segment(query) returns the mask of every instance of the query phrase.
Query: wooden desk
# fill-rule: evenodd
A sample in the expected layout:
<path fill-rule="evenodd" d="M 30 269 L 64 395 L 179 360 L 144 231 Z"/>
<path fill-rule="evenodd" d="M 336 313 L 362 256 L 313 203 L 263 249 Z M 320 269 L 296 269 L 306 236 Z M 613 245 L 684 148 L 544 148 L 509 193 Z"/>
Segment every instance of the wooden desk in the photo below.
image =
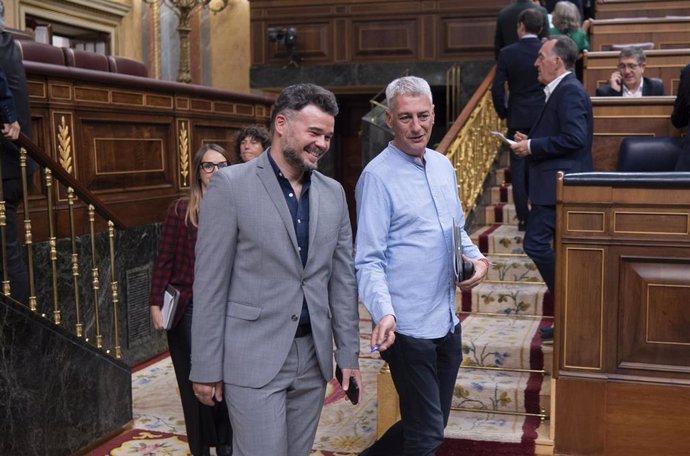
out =
<path fill-rule="evenodd" d="M 670 49 L 687 48 L 690 43 L 690 17 L 676 17 L 674 18 L 649 18 L 593 20 L 590 30 L 590 50 L 595 51 L 606 51 L 611 50 L 613 44 L 623 44 L 649 42 L 655 43 L 655 49 Z"/>
<path fill-rule="evenodd" d="M 690 0 L 608 0 L 600 1 L 596 4 L 596 15 L 598 19 L 632 18 L 633 17 L 654 17 L 677 16 L 687 15 L 690 11 Z"/>
<path fill-rule="evenodd" d="M 690 63 L 690 47 L 680 49 L 649 50 L 644 52 L 647 58 L 644 76 L 651 78 L 660 78 L 664 83 L 666 95 L 676 95 L 678 87 L 681 69 Z M 608 83 L 611 73 L 617 69 L 619 57 L 619 51 L 594 51 L 584 54 L 583 61 L 583 84 L 591 96 L 595 96 L 597 87 Z"/>
<path fill-rule="evenodd" d="M 687 416 L 690 405 L 690 314 L 690 187 L 690 173 L 678 173 L 687 176 L 684 183 L 665 188 L 655 188 L 648 184 L 631 184 L 631 177 L 624 177 L 624 186 L 608 184 L 564 185 L 562 178 L 558 183 L 556 247 L 557 261 L 555 335 L 555 443 L 554 454 L 577 456 L 637 456 L 690 454 L 690 441 L 687 430 Z"/>
<path fill-rule="evenodd" d="M 675 98 L 674 96 L 658 97 L 629 98 L 615 97 L 592 97 L 594 127 L 593 152 L 594 170 L 599 171 L 616 171 L 619 147 L 622 139 L 628 136 L 680 136 L 681 131 L 671 125 L 670 118 Z"/>

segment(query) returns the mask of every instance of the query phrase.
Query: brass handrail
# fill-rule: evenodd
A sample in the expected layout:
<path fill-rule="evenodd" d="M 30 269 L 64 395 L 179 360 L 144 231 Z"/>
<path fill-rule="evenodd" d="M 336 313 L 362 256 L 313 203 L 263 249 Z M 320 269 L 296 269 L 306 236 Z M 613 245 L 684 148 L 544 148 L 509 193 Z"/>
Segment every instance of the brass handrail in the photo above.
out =
<path fill-rule="evenodd" d="M 458 192 L 466 215 L 476 208 L 476 202 L 499 151 L 500 142 L 488 132 L 495 130 L 500 131 L 505 131 L 505 123 L 498 116 L 493 108 L 490 89 L 496 70 L 494 66 L 479 87 L 437 147 L 438 151 L 446 154 L 456 170 L 458 185 Z"/>

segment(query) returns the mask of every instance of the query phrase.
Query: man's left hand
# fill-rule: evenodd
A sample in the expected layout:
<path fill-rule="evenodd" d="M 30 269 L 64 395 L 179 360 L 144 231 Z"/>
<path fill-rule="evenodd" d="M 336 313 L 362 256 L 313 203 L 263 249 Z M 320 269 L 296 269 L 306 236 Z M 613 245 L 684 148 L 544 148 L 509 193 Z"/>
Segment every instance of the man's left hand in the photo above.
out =
<path fill-rule="evenodd" d="M 477 285 L 482 282 L 488 271 L 488 266 L 485 261 L 477 260 L 471 260 L 474 266 L 475 272 L 468 280 L 457 283 L 461 290 L 466 291 L 470 290 Z"/>
<path fill-rule="evenodd" d="M 524 157 L 530 154 L 529 147 L 529 143 L 528 136 L 521 132 L 516 132 L 514 135 L 514 139 L 515 143 L 510 145 L 512 152 L 516 155 L 520 157 Z"/>
<path fill-rule="evenodd" d="M 359 389 L 358 404 L 361 400 L 362 396 L 362 385 L 361 374 L 359 369 L 353 369 L 343 368 L 342 370 L 343 376 L 343 380 L 342 387 L 344 391 L 348 390 L 350 386 L 350 378 L 353 377 Z"/>

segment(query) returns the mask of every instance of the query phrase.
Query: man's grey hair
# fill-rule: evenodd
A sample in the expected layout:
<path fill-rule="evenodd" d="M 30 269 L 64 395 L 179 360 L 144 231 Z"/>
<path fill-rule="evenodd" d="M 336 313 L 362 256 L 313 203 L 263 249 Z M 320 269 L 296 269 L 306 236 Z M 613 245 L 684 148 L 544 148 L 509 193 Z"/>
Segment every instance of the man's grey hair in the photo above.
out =
<path fill-rule="evenodd" d="M 635 57 L 637 61 L 637 63 L 641 65 L 646 63 L 646 56 L 643 49 L 639 47 L 634 46 L 630 46 L 622 49 L 619 55 L 619 59 Z"/>
<path fill-rule="evenodd" d="M 552 52 L 562 60 L 567 71 L 573 71 L 578 55 L 578 48 L 576 43 L 572 39 L 565 35 L 559 35 L 548 39 L 555 41 Z"/>
<path fill-rule="evenodd" d="M 433 105 L 433 99 L 430 87 L 426 80 L 415 76 L 406 76 L 394 80 L 386 87 L 386 97 L 387 105 L 389 109 L 394 98 L 398 96 L 426 96 Z"/>

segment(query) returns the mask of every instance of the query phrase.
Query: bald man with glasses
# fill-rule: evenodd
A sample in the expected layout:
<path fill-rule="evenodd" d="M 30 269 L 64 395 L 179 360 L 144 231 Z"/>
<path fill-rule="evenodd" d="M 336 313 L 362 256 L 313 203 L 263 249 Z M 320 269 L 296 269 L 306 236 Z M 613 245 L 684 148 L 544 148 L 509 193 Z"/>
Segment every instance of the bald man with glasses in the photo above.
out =
<path fill-rule="evenodd" d="M 646 64 L 646 57 L 644 51 L 638 47 L 627 47 L 620 51 L 618 69 L 612 73 L 608 84 L 598 87 L 596 91 L 596 96 L 614 96 L 631 97 L 654 96 L 661 96 L 665 95 L 662 81 L 657 79 L 651 79 L 643 76 Z"/>

